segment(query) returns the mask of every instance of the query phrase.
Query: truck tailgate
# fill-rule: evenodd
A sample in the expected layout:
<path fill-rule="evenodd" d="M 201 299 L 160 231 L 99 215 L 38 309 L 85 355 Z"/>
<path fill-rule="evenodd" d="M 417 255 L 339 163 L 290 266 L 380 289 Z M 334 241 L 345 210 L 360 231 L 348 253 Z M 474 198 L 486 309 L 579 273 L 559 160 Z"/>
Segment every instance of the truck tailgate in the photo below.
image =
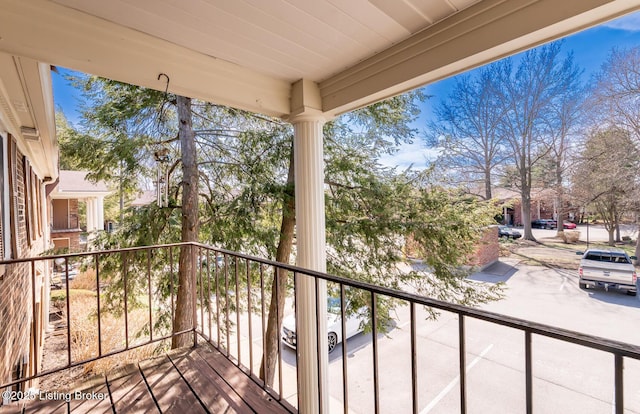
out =
<path fill-rule="evenodd" d="M 587 260 L 582 260 L 581 265 L 584 279 L 620 284 L 633 285 L 633 274 L 634 270 L 633 265 L 629 264 L 616 263 L 598 262 Z"/>

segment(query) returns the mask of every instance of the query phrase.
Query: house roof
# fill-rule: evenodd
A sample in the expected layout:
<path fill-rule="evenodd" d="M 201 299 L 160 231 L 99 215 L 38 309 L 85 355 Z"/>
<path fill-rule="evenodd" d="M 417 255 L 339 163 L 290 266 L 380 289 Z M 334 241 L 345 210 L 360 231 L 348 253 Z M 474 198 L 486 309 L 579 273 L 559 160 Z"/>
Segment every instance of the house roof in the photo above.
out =
<path fill-rule="evenodd" d="M 87 171 L 76 171 L 60 170 L 59 175 L 59 182 L 55 190 L 51 193 L 51 197 L 59 199 L 83 198 L 103 196 L 109 195 L 111 192 L 108 188 L 105 182 L 101 181 L 93 182 L 89 181 L 86 177 L 88 173 Z"/>
<path fill-rule="evenodd" d="M 497 187 L 492 189 L 493 198 L 502 201 L 512 200 L 521 198 L 520 190 L 513 188 Z M 554 189 L 546 188 L 531 188 L 531 196 L 532 200 L 540 200 L 551 199 L 556 196 L 556 191 Z"/>
<path fill-rule="evenodd" d="M 0 6 L 0 51 L 151 88 L 175 93 L 287 119 L 300 114 L 317 113 L 330 117 L 441 79 L 640 9 L 640 0 L 563 0 L 561 8 L 557 0 L 314 0 L 246 0 L 242 1 L 196 0 L 142 2 L 135 0 L 3 0 Z"/>
<path fill-rule="evenodd" d="M 156 196 L 156 191 L 148 190 L 149 191 L 144 191 L 139 194 L 137 198 L 130 202 L 130 206 L 135 207 L 140 207 L 148 205 L 156 202 L 157 194 Z"/>

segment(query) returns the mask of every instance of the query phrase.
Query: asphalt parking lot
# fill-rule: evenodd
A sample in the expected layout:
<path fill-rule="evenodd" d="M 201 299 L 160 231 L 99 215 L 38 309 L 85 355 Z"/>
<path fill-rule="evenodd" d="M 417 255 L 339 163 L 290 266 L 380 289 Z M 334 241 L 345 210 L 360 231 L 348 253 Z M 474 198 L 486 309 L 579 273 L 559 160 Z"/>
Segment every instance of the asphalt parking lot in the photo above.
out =
<path fill-rule="evenodd" d="M 470 277 L 482 283 L 504 283 L 506 291 L 505 299 L 481 306 L 488 311 L 640 346 L 640 297 L 632 297 L 619 292 L 599 290 L 583 290 L 578 287 L 577 265 L 578 259 L 571 247 L 547 252 L 552 256 L 565 255 L 568 260 L 575 260 L 576 267 L 552 268 L 528 259 L 526 250 L 502 259 L 497 264 Z M 611 354 L 533 334 L 532 342 L 533 394 L 533 408 L 535 413 L 611 413 L 614 407 L 614 359 Z M 525 359 L 524 334 L 518 330 L 466 318 L 466 389 L 468 413 L 525 413 Z M 419 414 L 460 412 L 459 324 L 457 315 L 443 312 L 437 320 L 428 320 L 425 310 L 418 308 L 416 341 L 418 410 Z M 412 400 L 410 315 L 408 305 L 396 309 L 396 323 L 387 333 L 377 335 L 379 398 L 379 413 L 412 413 Z M 371 333 L 360 333 L 339 345 L 329 357 L 330 413 L 343 413 L 343 371 L 342 346 L 346 346 L 349 413 L 374 413 L 374 353 Z M 624 395 L 625 413 L 640 413 L 640 362 L 624 358 Z M 283 372 L 284 395 L 291 403 L 296 404 L 296 359 L 294 350 L 283 347 Z M 596 226 L 590 226 L 590 240 L 606 240 L 606 232 Z M 541 241 L 555 236 L 555 230 L 536 230 L 533 234 Z M 541 250 L 536 253 L 538 258 L 545 253 Z M 543 245 L 531 249 L 545 249 Z M 254 346 L 261 346 L 254 338 Z"/>
<path fill-rule="evenodd" d="M 506 298 L 481 306 L 488 311 L 640 346 L 640 299 L 619 292 L 599 290 L 581 290 L 578 286 L 577 264 L 579 259 L 571 249 L 549 250 L 550 255 L 566 255 L 567 259 L 575 258 L 576 269 L 551 268 L 541 265 L 531 265 L 525 254 L 511 256 L 483 272 L 472 275 L 473 279 L 487 283 L 505 283 Z M 550 413 L 612 413 L 614 392 L 613 359 L 611 354 L 534 335 L 533 340 L 533 412 Z M 485 413 L 515 413 L 525 411 L 524 339 L 522 332 L 470 319 L 467 323 L 467 355 L 466 359 L 468 412 Z M 460 412 L 458 341 L 458 317 L 444 312 L 435 322 L 418 318 L 418 370 L 419 410 L 420 414 Z M 385 335 L 378 335 L 378 347 L 380 380 L 380 412 L 411 412 L 410 392 L 411 382 L 409 316 L 407 307 L 397 311 L 398 318 L 396 327 Z M 361 334 L 348 341 L 349 403 L 350 413 L 366 413 L 374 411 L 371 334 Z M 625 358 L 625 413 L 640 413 L 640 362 Z M 333 406 L 339 408 L 342 397 L 342 358 L 332 353 L 330 360 L 330 386 Z M 590 241 L 606 241 L 608 236 L 601 226 L 589 226 Z M 535 230 L 534 234 L 539 240 L 555 237 L 555 230 Z M 635 228 L 623 229 L 623 234 L 633 234 Z M 580 228 L 582 239 L 586 240 L 586 228 Z"/>

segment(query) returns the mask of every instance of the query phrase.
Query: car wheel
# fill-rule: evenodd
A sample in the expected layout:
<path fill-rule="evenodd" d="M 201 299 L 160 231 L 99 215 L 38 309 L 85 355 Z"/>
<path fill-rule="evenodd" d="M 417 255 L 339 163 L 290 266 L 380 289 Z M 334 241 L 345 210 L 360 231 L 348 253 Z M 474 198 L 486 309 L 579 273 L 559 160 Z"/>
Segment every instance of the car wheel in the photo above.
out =
<path fill-rule="evenodd" d="M 627 293 L 626 291 L 627 295 L 632 296 L 637 296 L 637 291 L 627 291 Z"/>
<path fill-rule="evenodd" d="M 328 350 L 330 354 L 336 347 L 338 342 L 338 339 L 336 333 L 332 332 L 331 331 L 328 335 Z"/>
<path fill-rule="evenodd" d="M 579 287 L 582 289 L 587 289 L 587 285 L 585 283 L 581 282 L 579 282 Z"/>

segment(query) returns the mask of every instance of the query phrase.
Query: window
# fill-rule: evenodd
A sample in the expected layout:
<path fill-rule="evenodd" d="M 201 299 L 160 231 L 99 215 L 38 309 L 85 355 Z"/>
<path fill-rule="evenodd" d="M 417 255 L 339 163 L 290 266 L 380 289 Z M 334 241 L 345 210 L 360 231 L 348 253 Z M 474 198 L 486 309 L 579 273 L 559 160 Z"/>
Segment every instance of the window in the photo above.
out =
<path fill-rule="evenodd" d="M 52 199 L 53 223 L 53 230 L 64 230 L 70 228 L 69 209 L 69 200 L 65 199 Z"/>

